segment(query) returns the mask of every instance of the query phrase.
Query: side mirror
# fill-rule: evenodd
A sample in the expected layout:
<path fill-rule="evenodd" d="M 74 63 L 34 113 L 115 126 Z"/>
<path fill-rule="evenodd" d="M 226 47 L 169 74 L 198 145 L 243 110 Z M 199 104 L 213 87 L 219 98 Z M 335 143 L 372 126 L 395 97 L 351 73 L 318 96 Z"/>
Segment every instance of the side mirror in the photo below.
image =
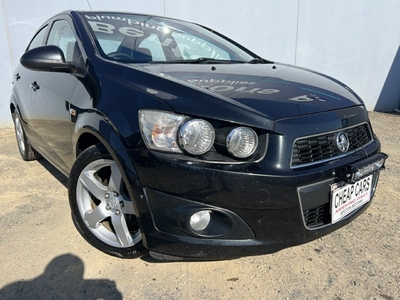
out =
<path fill-rule="evenodd" d="M 25 67 L 31 70 L 37 71 L 60 72 L 69 73 L 73 73 L 77 72 L 78 68 L 74 63 L 67 63 L 65 60 L 64 54 L 60 48 L 56 46 L 52 45 L 48 45 L 44 46 L 38 47 L 24 53 L 20 59 L 20 63 Z"/>

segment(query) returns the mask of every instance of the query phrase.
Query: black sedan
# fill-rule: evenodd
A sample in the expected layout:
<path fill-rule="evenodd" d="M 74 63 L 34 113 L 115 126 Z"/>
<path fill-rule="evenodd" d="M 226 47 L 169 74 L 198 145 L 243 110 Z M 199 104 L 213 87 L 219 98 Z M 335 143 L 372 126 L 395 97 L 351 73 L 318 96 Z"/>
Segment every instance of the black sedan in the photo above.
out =
<path fill-rule="evenodd" d="M 55 16 L 43 24 L 29 44 L 15 72 L 10 106 L 20 153 L 24 160 L 34 160 L 42 156 L 68 177 L 68 192 L 73 222 L 80 233 L 91 245 L 108 254 L 120 257 L 136 257 L 149 253 L 157 259 L 222 259 L 273 252 L 318 238 L 348 223 L 367 209 L 376 190 L 379 174 L 388 156 L 380 152 L 380 144 L 373 132 L 364 103 L 349 87 L 330 77 L 316 72 L 263 59 L 230 39 L 207 27 L 174 19 L 147 15 L 106 12 L 86 12 L 68 11 Z"/>

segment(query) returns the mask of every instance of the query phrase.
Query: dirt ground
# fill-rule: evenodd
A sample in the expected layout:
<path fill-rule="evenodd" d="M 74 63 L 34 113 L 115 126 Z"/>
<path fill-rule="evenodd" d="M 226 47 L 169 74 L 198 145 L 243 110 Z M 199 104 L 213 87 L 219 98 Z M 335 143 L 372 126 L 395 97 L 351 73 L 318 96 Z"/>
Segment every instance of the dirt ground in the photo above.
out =
<path fill-rule="evenodd" d="M 386 170 L 382 172 L 376 196 L 367 211 L 349 225 L 329 235 L 308 244 L 286 249 L 274 254 L 225 261 L 207 262 L 180 262 L 160 263 L 144 259 L 124 260 L 108 256 L 94 249 L 82 239 L 72 224 L 67 198 L 66 179 L 43 159 L 37 162 L 23 162 L 19 155 L 13 129 L 0 129 L 0 167 L 1 173 L 0 202 L 3 206 L 0 210 L 0 299 L 336 299 L 400 299 L 400 187 L 400 115 L 377 113 L 369 113 L 375 133 L 380 137 L 383 151 L 389 154 Z"/>

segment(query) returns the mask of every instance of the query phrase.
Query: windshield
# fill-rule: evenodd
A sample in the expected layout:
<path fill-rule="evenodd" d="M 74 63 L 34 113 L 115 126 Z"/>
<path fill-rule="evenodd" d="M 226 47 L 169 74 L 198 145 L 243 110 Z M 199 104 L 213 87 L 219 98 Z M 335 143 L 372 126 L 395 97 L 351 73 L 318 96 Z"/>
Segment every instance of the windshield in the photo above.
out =
<path fill-rule="evenodd" d="M 108 59 L 130 63 L 181 63 L 190 62 L 203 63 L 209 61 L 226 63 L 245 62 L 252 60 L 255 56 L 212 31 L 195 24 L 160 17 L 114 13 L 87 13 L 81 13 L 91 29 L 101 55 Z"/>

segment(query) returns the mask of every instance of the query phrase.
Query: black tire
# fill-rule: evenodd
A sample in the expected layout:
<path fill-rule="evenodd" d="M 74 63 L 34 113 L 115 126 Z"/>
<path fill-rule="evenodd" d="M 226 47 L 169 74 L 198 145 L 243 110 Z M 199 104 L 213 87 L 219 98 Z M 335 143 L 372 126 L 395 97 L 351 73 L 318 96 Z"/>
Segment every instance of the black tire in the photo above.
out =
<path fill-rule="evenodd" d="M 87 242 L 99 250 L 110 255 L 122 258 L 133 258 L 140 257 L 148 252 L 143 246 L 141 232 L 137 222 L 134 207 L 129 197 L 119 169 L 109 153 L 100 145 L 95 145 L 90 147 L 81 153 L 75 162 L 71 170 L 68 185 L 68 191 L 72 217 L 74 224 L 79 232 Z"/>
<path fill-rule="evenodd" d="M 23 160 L 28 161 L 36 160 L 40 158 L 41 157 L 39 153 L 32 147 L 23 129 L 21 122 L 21 120 L 17 112 L 16 112 L 12 114 L 13 118 L 16 136 L 19 151 Z"/>

